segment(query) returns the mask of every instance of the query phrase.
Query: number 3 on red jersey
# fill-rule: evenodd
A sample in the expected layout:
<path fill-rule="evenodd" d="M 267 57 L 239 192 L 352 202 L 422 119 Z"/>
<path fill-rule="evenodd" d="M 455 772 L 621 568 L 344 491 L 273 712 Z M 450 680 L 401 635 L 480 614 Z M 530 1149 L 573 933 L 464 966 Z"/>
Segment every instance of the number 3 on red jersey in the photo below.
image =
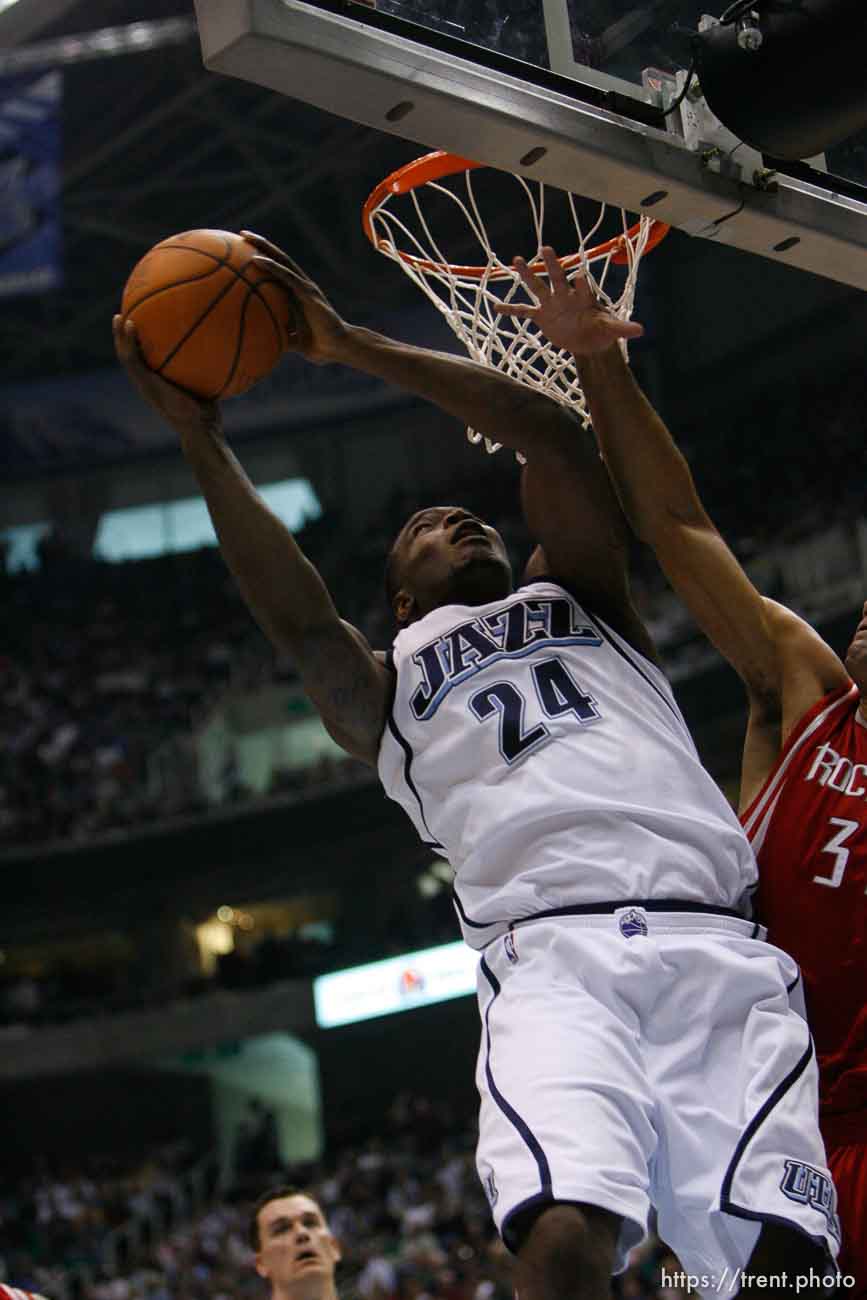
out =
<path fill-rule="evenodd" d="M 830 876 L 817 875 L 813 877 L 814 883 L 834 888 L 839 887 L 842 881 L 848 860 L 850 851 L 845 845 L 850 836 L 859 829 L 859 822 L 838 818 L 829 818 L 829 827 L 840 827 L 819 852 L 832 854 L 835 860 L 833 869 Z"/>

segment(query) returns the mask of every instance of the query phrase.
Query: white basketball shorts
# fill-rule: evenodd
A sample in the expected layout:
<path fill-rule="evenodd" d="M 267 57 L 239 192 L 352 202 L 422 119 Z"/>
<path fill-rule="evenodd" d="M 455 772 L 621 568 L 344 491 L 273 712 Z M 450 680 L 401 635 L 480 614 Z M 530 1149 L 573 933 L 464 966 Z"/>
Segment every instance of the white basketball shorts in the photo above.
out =
<path fill-rule="evenodd" d="M 629 1250 L 645 1236 L 650 1204 L 657 1208 L 659 1233 L 687 1271 L 702 1278 L 707 1296 L 736 1292 L 765 1221 L 792 1225 L 836 1257 L 840 1245 L 835 1193 L 817 1123 L 818 1074 L 796 964 L 749 921 L 710 914 L 664 913 L 629 907 L 610 914 L 564 915 L 520 923 L 483 950 L 478 976 L 482 1031 L 477 1077 L 481 1098 L 478 1170 L 503 1240 L 514 1249 L 510 1228 L 519 1213 L 550 1201 L 588 1203 L 623 1216 L 616 1271 L 625 1268 Z"/>

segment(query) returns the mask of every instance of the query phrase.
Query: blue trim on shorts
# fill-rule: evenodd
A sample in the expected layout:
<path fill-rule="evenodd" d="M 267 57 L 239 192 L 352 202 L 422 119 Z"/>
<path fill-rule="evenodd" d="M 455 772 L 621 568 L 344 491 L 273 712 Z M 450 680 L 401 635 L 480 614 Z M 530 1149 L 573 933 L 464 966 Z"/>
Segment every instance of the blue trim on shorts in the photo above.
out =
<path fill-rule="evenodd" d="M 610 915 L 622 909 L 640 908 L 647 912 L 705 914 L 728 917 L 740 920 L 749 921 L 739 910 L 725 906 L 674 899 L 622 899 L 549 909 L 508 920 L 502 919 L 482 922 L 473 920 L 466 913 L 455 888 L 453 894 L 455 905 L 462 923 L 474 929 L 487 929 L 497 926 L 504 926 L 510 929 L 528 922 L 565 916 L 582 915 Z M 752 938 L 762 927 L 756 922 Z M 491 942 L 502 936 L 498 933 Z"/>
<path fill-rule="evenodd" d="M 672 899 L 622 899 L 546 910 L 514 919 L 509 925 L 515 926 L 531 921 L 571 915 L 610 915 L 622 909 L 639 908 L 649 913 L 677 913 L 704 914 L 729 917 L 741 920 L 747 920 L 742 913 L 732 908 L 704 903 Z"/>
<path fill-rule="evenodd" d="M 539 1197 L 553 1199 L 551 1171 L 547 1158 L 538 1140 L 523 1119 L 504 1097 L 495 1084 L 491 1067 L 491 1034 L 489 1022 L 490 1009 L 494 1001 L 501 991 L 501 986 L 482 955 L 480 962 L 480 967 L 493 991 L 493 995 L 485 1011 L 486 1048 L 485 1071 L 488 1087 L 496 1104 L 518 1132 L 535 1160 L 538 1169 L 541 1186 Z"/>
<path fill-rule="evenodd" d="M 606 1206 L 597 1204 L 591 1199 L 582 1200 L 556 1198 L 549 1193 L 539 1193 L 520 1202 L 505 1216 L 500 1233 L 503 1243 L 512 1254 L 517 1255 L 523 1243 L 516 1238 L 511 1226 L 518 1215 L 538 1207 L 540 1214 L 547 1208 L 563 1206 L 576 1208 L 583 1212 L 589 1210 L 605 1213 L 618 1220 L 618 1240 L 615 1244 L 615 1261 L 619 1252 L 624 1224 L 635 1224 L 639 1242 L 644 1234 L 641 1226 L 629 1216 L 610 1209 Z M 628 1263 L 624 1262 L 617 1270 L 618 1274 L 626 1269 Z"/>
<path fill-rule="evenodd" d="M 776 1214 L 739 1210 L 730 1206 L 720 1207 L 734 1217 L 759 1223 L 784 1227 L 804 1238 L 824 1252 L 824 1268 L 827 1272 L 835 1275 L 839 1270 L 839 1259 L 835 1261 L 827 1242 L 833 1238 L 830 1232 L 819 1235 L 812 1234 L 796 1221 Z"/>
<path fill-rule="evenodd" d="M 803 1073 L 811 1060 L 814 1052 L 812 1037 L 810 1037 L 807 1048 L 789 1074 L 780 1082 L 756 1113 L 745 1129 L 736 1147 L 723 1179 L 721 1190 L 721 1207 L 725 1212 L 732 1213 L 739 1217 L 758 1217 L 753 1213 L 734 1206 L 730 1198 L 731 1185 L 738 1166 L 747 1146 L 770 1113 Z"/>
<path fill-rule="evenodd" d="M 574 1202 L 557 1202 L 550 1192 L 542 1192 L 526 1199 L 517 1205 L 505 1216 L 500 1233 L 503 1243 L 511 1253 L 517 1255 L 523 1243 L 517 1239 L 512 1229 L 513 1224 L 518 1215 L 538 1206 L 541 1213 L 544 1208 L 560 1204 L 578 1204 Z"/>
<path fill-rule="evenodd" d="M 824 1248 L 832 1268 L 836 1269 L 827 1242 L 835 1238 L 829 1229 L 822 1235 L 812 1234 L 796 1221 L 776 1214 L 754 1211 L 735 1205 L 730 1196 L 731 1184 L 738 1166 L 747 1146 L 770 1113 L 803 1073 L 814 1056 L 814 1043 L 811 1035 L 807 1048 L 800 1059 L 789 1073 L 773 1091 L 748 1125 L 738 1143 L 723 1180 L 720 1198 L 720 1208 L 724 1212 L 741 1219 L 787 1227 L 799 1233 L 817 1246 Z"/>

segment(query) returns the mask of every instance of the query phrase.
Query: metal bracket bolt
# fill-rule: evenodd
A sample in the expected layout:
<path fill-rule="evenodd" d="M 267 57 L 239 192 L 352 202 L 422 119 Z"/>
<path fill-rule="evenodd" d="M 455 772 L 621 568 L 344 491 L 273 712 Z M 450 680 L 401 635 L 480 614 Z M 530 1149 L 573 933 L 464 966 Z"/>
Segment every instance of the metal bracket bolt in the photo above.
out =
<path fill-rule="evenodd" d="M 750 53 L 760 49 L 765 39 L 759 25 L 761 15 L 755 10 L 750 10 L 737 20 L 737 41 L 739 48 Z"/>

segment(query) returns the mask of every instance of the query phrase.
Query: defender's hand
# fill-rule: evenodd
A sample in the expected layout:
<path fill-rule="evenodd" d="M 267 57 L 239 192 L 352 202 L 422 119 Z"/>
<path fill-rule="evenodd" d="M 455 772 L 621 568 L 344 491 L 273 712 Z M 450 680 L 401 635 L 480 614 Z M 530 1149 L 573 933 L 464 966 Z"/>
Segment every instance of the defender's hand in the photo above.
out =
<path fill-rule="evenodd" d="M 288 254 L 262 237 L 248 231 L 241 231 L 242 237 L 259 251 L 253 259 L 254 263 L 288 290 L 295 312 L 294 328 L 290 328 L 288 350 L 297 352 L 318 365 L 341 360 L 349 327 L 336 312 L 320 289 Z"/>
<path fill-rule="evenodd" d="M 132 383 L 146 402 L 170 425 L 181 435 L 203 431 L 220 432 L 220 415 L 217 403 L 197 397 L 162 378 L 148 367 L 142 359 L 134 322 L 118 314 L 113 317 L 113 333 L 116 353 Z"/>
<path fill-rule="evenodd" d="M 515 258 L 512 265 L 540 305 L 514 303 L 504 304 L 498 309 L 502 315 L 533 320 L 544 335 L 556 346 L 581 357 L 606 350 L 619 340 L 640 337 L 644 331 L 639 323 L 620 319 L 605 305 L 597 300 L 585 276 L 577 277 L 570 283 L 553 249 L 547 245 L 540 250 L 548 273 L 547 282 L 534 273 L 522 258 Z"/>

